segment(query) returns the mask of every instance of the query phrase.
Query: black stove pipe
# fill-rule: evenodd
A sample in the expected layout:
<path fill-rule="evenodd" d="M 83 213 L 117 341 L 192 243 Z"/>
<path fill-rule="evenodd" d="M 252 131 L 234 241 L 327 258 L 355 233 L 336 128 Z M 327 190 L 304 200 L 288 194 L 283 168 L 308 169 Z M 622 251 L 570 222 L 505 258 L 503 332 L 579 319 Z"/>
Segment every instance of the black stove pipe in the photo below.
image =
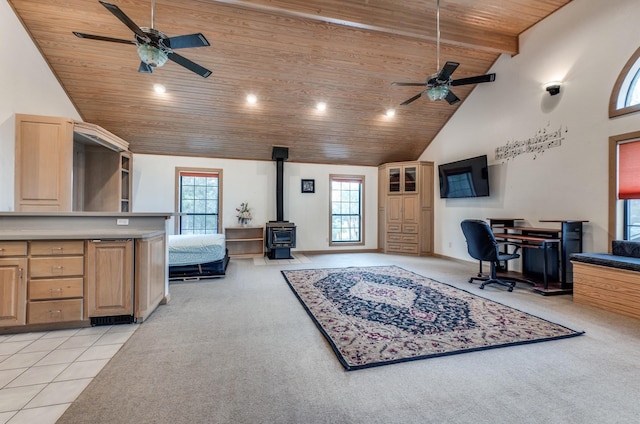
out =
<path fill-rule="evenodd" d="M 283 217 L 283 168 L 284 160 L 278 159 L 276 162 L 276 205 L 277 211 L 276 218 L 278 222 L 282 222 L 284 220 Z"/>
<path fill-rule="evenodd" d="M 283 203 L 283 174 L 284 162 L 288 157 L 288 148 L 284 147 L 274 146 L 272 152 L 272 159 L 276 161 L 276 218 L 278 222 L 284 222 Z"/>

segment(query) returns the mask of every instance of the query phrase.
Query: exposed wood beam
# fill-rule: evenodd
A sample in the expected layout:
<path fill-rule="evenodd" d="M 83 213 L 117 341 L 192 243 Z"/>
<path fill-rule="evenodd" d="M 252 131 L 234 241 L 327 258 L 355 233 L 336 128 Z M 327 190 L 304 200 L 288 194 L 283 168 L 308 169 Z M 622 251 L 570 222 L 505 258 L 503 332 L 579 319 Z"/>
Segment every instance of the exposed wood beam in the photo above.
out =
<path fill-rule="evenodd" d="M 434 26 L 428 23 L 421 22 L 419 17 L 409 15 L 404 19 L 388 19 L 389 10 L 376 8 L 363 4 L 363 11 L 359 12 L 353 7 L 346 8 L 337 1 L 323 2 L 321 9 L 308 1 L 258 0 L 211 0 L 216 2 L 253 10 L 285 16 L 306 19 L 405 37 L 432 42 L 436 42 L 436 32 Z M 447 45 L 472 48 L 491 53 L 516 55 L 518 51 L 518 37 L 496 32 L 490 32 L 466 25 L 462 25 L 458 22 L 441 19 L 441 43 Z M 402 22 L 401 26 L 396 23 Z"/>

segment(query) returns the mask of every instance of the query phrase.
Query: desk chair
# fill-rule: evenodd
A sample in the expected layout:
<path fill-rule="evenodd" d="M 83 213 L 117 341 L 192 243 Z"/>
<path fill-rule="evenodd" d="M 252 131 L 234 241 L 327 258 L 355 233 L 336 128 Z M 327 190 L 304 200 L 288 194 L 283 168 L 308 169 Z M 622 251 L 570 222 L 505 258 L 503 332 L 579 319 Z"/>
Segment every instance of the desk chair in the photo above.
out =
<path fill-rule="evenodd" d="M 483 281 L 479 288 L 483 290 L 485 285 L 494 283 L 508 287 L 508 291 L 512 292 L 517 282 L 511 280 L 503 279 L 497 277 L 497 269 L 501 261 L 507 261 L 521 257 L 517 252 L 520 247 L 512 243 L 504 242 L 497 242 L 495 238 L 492 230 L 488 223 L 482 220 L 464 220 L 461 224 L 462 231 L 466 239 L 469 255 L 477 260 L 490 262 L 490 276 L 485 276 L 471 277 L 468 282 L 471 283 L 475 280 Z M 512 253 L 500 250 L 509 246 L 514 246 L 515 248 Z"/>

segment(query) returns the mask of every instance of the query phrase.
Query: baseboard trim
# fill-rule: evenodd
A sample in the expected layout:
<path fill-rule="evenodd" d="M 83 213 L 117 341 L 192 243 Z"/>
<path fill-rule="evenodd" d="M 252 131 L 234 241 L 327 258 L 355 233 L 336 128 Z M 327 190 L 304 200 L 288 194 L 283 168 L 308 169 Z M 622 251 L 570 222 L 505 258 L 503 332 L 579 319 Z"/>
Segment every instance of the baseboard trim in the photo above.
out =
<path fill-rule="evenodd" d="M 330 250 L 306 251 L 291 251 L 292 255 L 298 254 L 307 255 L 330 254 L 358 253 L 379 253 L 378 249 L 361 249 L 335 250 Z"/>

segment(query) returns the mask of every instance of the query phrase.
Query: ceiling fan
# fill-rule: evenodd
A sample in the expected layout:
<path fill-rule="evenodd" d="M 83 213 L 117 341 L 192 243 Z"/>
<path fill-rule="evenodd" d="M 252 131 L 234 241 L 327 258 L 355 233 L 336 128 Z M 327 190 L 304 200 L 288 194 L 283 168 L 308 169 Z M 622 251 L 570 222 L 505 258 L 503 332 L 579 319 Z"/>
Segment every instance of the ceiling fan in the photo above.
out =
<path fill-rule="evenodd" d="M 151 73 L 155 67 L 160 67 L 170 60 L 205 78 L 211 75 L 211 71 L 184 57 L 174 52 L 176 49 L 211 46 L 203 34 L 199 33 L 170 37 L 154 28 L 154 18 L 155 0 L 152 0 L 151 17 L 151 27 L 139 27 L 116 5 L 99 0 L 100 3 L 123 23 L 134 32 L 135 40 L 128 40 L 76 32 L 72 32 L 76 37 L 111 42 L 136 45 L 138 54 L 141 60 L 138 72 L 145 73 Z"/>
<path fill-rule="evenodd" d="M 453 80 L 451 76 L 460 64 L 452 61 L 447 61 L 442 69 L 438 72 L 428 77 L 425 82 L 418 82 L 414 83 L 408 82 L 392 82 L 392 85 L 399 86 L 426 86 L 427 88 L 420 93 L 401 103 L 401 105 L 406 105 L 420 98 L 423 94 L 427 94 L 430 100 L 437 101 L 445 99 L 450 104 L 455 104 L 461 100 L 450 90 L 450 86 L 456 86 L 490 82 L 495 81 L 495 73 L 488 74 Z M 440 0 L 437 0 L 436 17 L 437 29 L 436 33 L 437 37 L 437 69 L 440 69 Z"/>

